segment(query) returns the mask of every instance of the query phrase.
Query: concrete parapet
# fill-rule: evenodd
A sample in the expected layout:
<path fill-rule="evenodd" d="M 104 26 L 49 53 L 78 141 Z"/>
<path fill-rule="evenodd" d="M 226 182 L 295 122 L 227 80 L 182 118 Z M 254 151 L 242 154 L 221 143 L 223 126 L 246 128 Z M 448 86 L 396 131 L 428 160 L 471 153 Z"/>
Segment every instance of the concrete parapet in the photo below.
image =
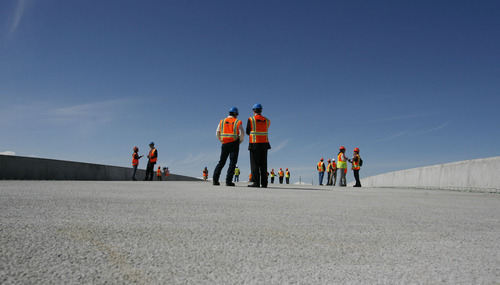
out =
<path fill-rule="evenodd" d="M 96 164 L 37 158 L 24 157 L 16 156 L 0 155 L 0 179 L 3 180 L 95 180 L 122 181 L 129 180 L 132 172 L 132 168 Z M 168 181 L 200 181 L 200 179 L 181 175 L 170 174 Z M 136 175 L 137 180 L 142 180 L 145 176 L 145 170 L 138 169 Z"/>
<path fill-rule="evenodd" d="M 500 193 L 500 157 L 487 158 L 463 161 L 437 165 L 417 168 L 392 172 L 361 179 L 362 185 L 368 187 L 393 187 L 412 188 L 435 189 L 443 189 L 463 191 Z"/>

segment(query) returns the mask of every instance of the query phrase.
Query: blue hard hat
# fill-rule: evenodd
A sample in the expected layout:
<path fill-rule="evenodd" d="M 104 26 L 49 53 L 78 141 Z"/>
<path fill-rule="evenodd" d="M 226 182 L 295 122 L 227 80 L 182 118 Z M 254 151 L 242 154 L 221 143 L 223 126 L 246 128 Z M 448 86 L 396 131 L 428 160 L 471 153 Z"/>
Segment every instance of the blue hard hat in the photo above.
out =
<path fill-rule="evenodd" d="M 149 146 L 150 145 L 154 145 L 154 142 L 150 142 Z"/>
<path fill-rule="evenodd" d="M 253 109 L 262 109 L 262 105 L 259 103 L 257 103 L 253 105 Z"/>
<path fill-rule="evenodd" d="M 229 113 L 232 113 L 239 114 L 238 108 L 234 107 L 233 107 L 229 109 Z"/>

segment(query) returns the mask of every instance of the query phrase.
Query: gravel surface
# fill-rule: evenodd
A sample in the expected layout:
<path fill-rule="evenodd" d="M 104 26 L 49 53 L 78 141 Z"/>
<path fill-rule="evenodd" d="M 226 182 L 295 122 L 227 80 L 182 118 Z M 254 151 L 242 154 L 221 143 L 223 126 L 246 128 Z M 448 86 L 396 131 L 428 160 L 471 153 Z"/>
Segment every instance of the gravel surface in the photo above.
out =
<path fill-rule="evenodd" d="M 267 189 L 249 188 L 243 182 L 236 187 L 214 186 L 207 182 L 108 182 L 68 181 L 0 181 L 0 284 L 337 284 L 500 284 L 500 195 L 440 191 L 336 187 L 274 185 Z"/>

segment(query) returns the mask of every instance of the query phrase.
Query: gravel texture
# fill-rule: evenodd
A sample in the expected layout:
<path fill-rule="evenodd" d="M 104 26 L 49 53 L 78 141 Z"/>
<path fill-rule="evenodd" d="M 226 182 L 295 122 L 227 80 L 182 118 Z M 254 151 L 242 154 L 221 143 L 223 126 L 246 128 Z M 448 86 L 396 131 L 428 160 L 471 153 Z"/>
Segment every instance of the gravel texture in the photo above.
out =
<path fill-rule="evenodd" d="M 266 189 L 246 187 L 246 183 L 238 183 L 237 187 L 213 186 L 207 182 L 110 182 L 66 181 L 0 181 L 0 284 L 438 284 L 500 284 L 500 195 L 494 194 L 437 191 L 316 186 L 272 185 Z"/>

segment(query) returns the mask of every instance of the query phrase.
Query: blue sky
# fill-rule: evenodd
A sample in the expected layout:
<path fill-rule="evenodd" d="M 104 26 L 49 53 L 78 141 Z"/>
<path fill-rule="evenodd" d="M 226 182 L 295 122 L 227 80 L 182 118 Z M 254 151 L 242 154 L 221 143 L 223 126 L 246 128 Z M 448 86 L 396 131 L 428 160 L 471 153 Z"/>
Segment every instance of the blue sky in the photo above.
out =
<path fill-rule="evenodd" d="M 317 182 L 316 164 L 319 159 L 336 157 L 340 145 L 346 146 L 349 156 L 357 146 L 364 161 L 361 177 L 409 168 L 499 155 L 500 57 L 500 1 L 141 1 L 19 1 L 0 1 L 0 153 L 123 166 L 130 166 L 132 148 L 138 145 L 141 154 L 146 154 L 149 142 L 154 140 L 159 152 L 159 166 L 169 166 L 173 173 L 199 177 L 203 168 L 208 165 L 211 177 L 220 153 L 220 144 L 214 135 L 218 122 L 232 106 L 238 107 L 245 126 L 254 102 L 263 104 L 263 114 L 271 120 L 269 168 L 290 168 L 293 181 Z M 245 178 L 249 172 L 248 136 L 240 149 L 239 165 Z M 141 160 L 140 168 L 145 168 L 145 160 Z M 348 180 L 354 179 L 349 171 Z"/>

